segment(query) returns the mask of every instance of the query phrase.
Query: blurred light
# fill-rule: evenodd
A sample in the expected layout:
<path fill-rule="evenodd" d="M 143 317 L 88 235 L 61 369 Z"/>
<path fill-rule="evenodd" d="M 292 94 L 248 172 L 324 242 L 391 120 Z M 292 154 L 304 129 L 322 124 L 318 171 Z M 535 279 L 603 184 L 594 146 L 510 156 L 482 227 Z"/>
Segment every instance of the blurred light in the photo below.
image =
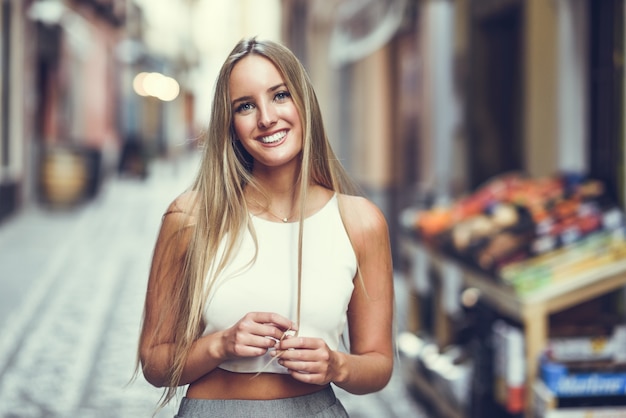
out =
<path fill-rule="evenodd" d="M 468 288 L 462 292 L 461 299 L 462 305 L 467 308 L 473 308 L 477 303 L 481 297 L 481 293 L 479 289 L 475 288 Z"/>
<path fill-rule="evenodd" d="M 64 4 L 58 0 L 41 0 L 32 4 L 28 11 L 29 18 L 35 21 L 39 21 L 49 26 L 59 24 L 64 16 L 66 9 Z"/>
<path fill-rule="evenodd" d="M 133 82 L 133 87 L 135 92 L 139 95 L 144 97 L 149 95 L 148 94 L 144 88 L 144 80 L 148 73 L 144 72 L 140 72 L 142 73 L 137 74 L 134 79 Z"/>
<path fill-rule="evenodd" d="M 146 93 L 151 96 L 158 97 L 161 87 L 161 82 L 164 76 L 161 73 L 152 72 L 145 75 L 142 85 Z"/>
<path fill-rule="evenodd" d="M 171 101 L 177 98 L 180 92 L 180 84 L 174 79 L 157 72 L 145 73 L 147 72 L 141 72 L 135 76 L 133 83 L 133 88 L 136 93 L 141 96 L 151 96 L 163 101 Z"/>
<path fill-rule="evenodd" d="M 73 52 L 82 57 L 86 57 L 90 50 L 90 46 L 93 44 L 92 33 L 89 22 L 80 15 L 69 8 L 60 0 L 40 0 L 31 4 L 27 12 L 28 17 L 35 22 L 40 22 L 44 25 L 51 27 L 59 25 L 67 34 L 68 43 L 72 48 Z"/>
<path fill-rule="evenodd" d="M 397 338 L 397 345 L 400 352 L 404 355 L 409 358 L 416 358 L 421 352 L 425 345 L 424 341 L 414 334 L 409 332 L 401 332 Z"/>
<path fill-rule="evenodd" d="M 171 101 L 177 98 L 180 92 L 180 88 L 178 82 L 174 79 L 170 77 L 166 77 L 164 76 L 161 81 L 160 88 L 156 97 L 163 101 Z"/>

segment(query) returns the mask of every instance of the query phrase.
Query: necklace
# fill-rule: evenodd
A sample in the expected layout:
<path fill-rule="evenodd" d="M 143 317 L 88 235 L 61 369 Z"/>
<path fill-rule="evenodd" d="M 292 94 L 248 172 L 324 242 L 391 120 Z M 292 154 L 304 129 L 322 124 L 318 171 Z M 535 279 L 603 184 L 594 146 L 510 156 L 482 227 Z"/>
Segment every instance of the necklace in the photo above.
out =
<path fill-rule="evenodd" d="M 275 218 L 279 220 L 279 221 L 283 221 L 283 223 L 285 223 L 289 222 L 289 218 L 291 218 L 291 215 L 290 215 L 286 217 L 282 218 L 279 216 L 274 215 L 269 209 L 266 209 L 266 212 L 273 216 Z"/>
<path fill-rule="evenodd" d="M 264 207 L 260 205 L 258 201 L 254 200 L 254 202 L 257 206 L 270 215 L 278 220 L 283 221 L 281 222 L 286 223 L 292 218 L 293 214 L 293 207 L 291 212 L 288 216 L 284 217 L 279 216 L 270 211 L 269 207 Z"/>
<path fill-rule="evenodd" d="M 287 223 L 292 216 L 292 214 L 286 217 L 281 217 L 276 215 L 267 208 L 266 207 L 265 211 L 272 216 L 277 219 L 283 222 L 283 223 Z"/>

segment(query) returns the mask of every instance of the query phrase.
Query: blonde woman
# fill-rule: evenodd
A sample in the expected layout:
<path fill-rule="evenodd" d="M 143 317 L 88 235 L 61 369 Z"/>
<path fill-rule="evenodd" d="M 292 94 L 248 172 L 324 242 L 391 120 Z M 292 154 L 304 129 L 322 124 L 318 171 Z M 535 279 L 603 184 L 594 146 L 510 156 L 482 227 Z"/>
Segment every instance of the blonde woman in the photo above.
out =
<path fill-rule="evenodd" d="M 188 386 L 179 408 L 178 417 L 347 417 L 347 413 L 332 391 L 331 383 L 357 395 L 381 390 L 390 379 L 393 363 L 392 331 L 393 313 L 392 269 L 387 224 L 380 210 L 364 198 L 356 196 L 327 139 L 315 94 L 304 68 L 293 54 L 281 44 L 253 39 L 239 41 L 225 62 L 217 79 L 210 124 L 204 139 L 203 164 L 191 189 L 174 200 L 164 215 L 154 252 L 146 299 L 139 354 L 144 377 L 155 386 L 165 388 L 162 405 L 172 400 L 178 388 Z M 340 349 L 341 336 L 347 327 L 347 349 Z"/>

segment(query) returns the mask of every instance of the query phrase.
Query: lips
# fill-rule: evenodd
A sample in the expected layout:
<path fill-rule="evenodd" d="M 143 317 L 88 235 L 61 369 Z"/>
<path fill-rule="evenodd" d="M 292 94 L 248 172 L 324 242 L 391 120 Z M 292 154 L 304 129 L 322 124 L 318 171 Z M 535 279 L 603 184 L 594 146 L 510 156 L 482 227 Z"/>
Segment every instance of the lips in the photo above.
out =
<path fill-rule="evenodd" d="M 270 135 L 266 136 L 259 137 L 259 141 L 265 144 L 271 144 L 276 143 L 280 141 L 286 136 L 287 132 L 286 130 L 282 130 L 282 131 L 277 132 Z"/>

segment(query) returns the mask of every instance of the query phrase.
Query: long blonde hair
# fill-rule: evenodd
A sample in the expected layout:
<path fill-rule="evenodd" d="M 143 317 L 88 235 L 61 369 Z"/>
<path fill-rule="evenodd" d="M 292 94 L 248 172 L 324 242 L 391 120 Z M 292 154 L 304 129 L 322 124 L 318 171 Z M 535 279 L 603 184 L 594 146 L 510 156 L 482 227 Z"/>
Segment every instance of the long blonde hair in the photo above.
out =
<path fill-rule="evenodd" d="M 318 184 L 340 193 L 357 194 L 358 189 L 345 172 L 332 150 L 325 131 L 318 102 L 310 80 L 302 64 L 288 48 L 276 42 L 248 38 L 240 41 L 229 54 L 219 73 L 216 83 L 209 126 L 203 137 L 204 148 L 202 164 L 192 186 L 196 196 L 194 212 L 196 217 L 191 234 L 190 243 L 184 258 L 169 307 L 173 312 L 162 311 L 160 315 L 174 315 L 175 333 L 174 350 L 168 385 L 162 399 L 161 406 L 167 404 L 175 395 L 191 345 L 202 333 L 204 312 L 208 289 L 228 262 L 238 240 L 246 228 L 251 229 L 244 188 L 251 187 L 260 194 L 264 194 L 251 173 L 253 160 L 237 140 L 233 126 L 233 117 L 229 87 L 229 80 L 232 69 L 243 58 L 249 55 L 259 55 L 271 61 L 282 76 L 299 113 L 303 130 L 303 144 L 299 180 L 299 214 L 303 213 L 309 184 Z M 300 216 L 298 251 L 298 287 L 300 287 L 301 275 L 303 216 Z M 218 247 L 224 246 L 223 256 L 218 259 Z"/>

